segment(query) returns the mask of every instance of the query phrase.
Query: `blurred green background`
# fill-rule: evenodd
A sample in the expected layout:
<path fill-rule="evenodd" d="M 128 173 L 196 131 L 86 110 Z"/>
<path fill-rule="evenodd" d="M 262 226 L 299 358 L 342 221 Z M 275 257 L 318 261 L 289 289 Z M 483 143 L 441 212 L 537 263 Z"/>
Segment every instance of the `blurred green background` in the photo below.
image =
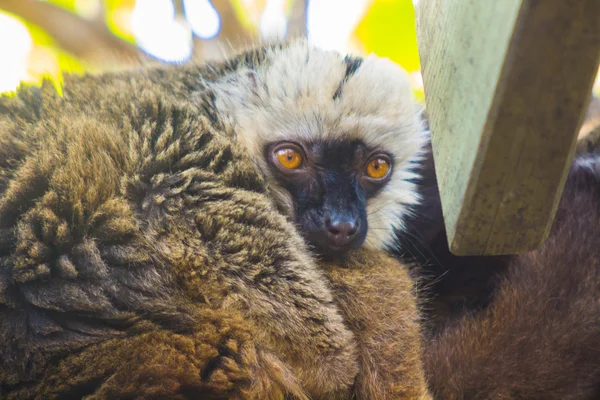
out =
<path fill-rule="evenodd" d="M 13 92 L 22 81 L 40 83 L 44 77 L 49 77 L 59 88 L 63 73 L 97 72 L 139 66 L 141 62 L 184 62 L 192 57 L 201 60 L 218 60 L 230 53 L 256 43 L 306 35 L 313 44 L 324 48 L 359 54 L 374 53 L 397 62 L 410 73 L 416 97 L 423 100 L 422 83 L 419 68 L 413 4 L 411 0 L 102 0 L 0 0 L 0 92 Z M 596 84 L 596 91 L 600 94 L 600 85 Z"/>
<path fill-rule="evenodd" d="M 413 7 L 411 0 L 170 0 L 58 0 L 46 1 L 22 0 L 0 0 L 0 92 L 13 91 L 21 81 L 39 82 L 46 76 L 59 84 L 63 73 L 99 72 L 136 65 L 141 60 L 157 60 L 163 62 L 183 62 L 191 57 L 204 60 L 214 60 L 224 57 L 232 48 L 236 50 L 255 43 L 294 36 L 308 36 L 309 40 L 320 47 L 359 54 L 374 53 L 391 59 L 412 73 L 417 96 L 422 97 L 421 89 Z"/>

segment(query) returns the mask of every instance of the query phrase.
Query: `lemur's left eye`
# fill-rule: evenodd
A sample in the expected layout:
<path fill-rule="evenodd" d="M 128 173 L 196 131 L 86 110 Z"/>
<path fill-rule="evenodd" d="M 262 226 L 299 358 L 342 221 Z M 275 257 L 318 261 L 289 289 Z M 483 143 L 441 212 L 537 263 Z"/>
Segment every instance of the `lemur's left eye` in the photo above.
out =
<path fill-rule="evenodd" d="M 387 177 L 391 171 L 391 161 L 387 156 L 383 155 L 377 155 L 370 160 L 367 164 L 366 169 L 366 175 L 370 178 L 377 180 L 383 179 Z"/>
<path fill-rule="evenodd" d="M 289 146 L 282 146 L 275 149 L 275 156 L 280 165 L 287 169 L 297 169 L 301 167 L 303 159 L 300 150 L 296 149 L 295 146 L 287 145 Z"/>

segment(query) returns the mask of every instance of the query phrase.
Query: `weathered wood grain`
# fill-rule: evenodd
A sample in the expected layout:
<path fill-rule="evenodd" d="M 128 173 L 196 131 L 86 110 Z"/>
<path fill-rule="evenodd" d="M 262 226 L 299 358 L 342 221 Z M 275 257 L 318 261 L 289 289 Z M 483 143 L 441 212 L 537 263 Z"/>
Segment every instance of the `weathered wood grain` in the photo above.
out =
<path fill-rule="evenodd" d="M 493 1 L 471 0 L 420 0 L 416 5 L 418 42 L 438 180 L 450 248 L 456 255 L 511 254 L 535 249 L 546 238 L 561 194 L 577 135 L 588 101 L 600 58 L 600 0 L 511 0 Z"/>

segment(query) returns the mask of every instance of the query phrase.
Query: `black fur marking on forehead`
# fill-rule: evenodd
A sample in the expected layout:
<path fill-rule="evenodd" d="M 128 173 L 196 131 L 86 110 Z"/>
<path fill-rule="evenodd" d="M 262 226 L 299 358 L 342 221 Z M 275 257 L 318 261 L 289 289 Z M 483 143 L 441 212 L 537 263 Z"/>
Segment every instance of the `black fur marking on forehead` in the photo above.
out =
<path fill-rule="evenodd" d="M 356 72 L 361 65 L 364 59 L 357 57 L 347 56 L 343 59 L 346 64 L 346 69 L 345 74 L 343 78 L 335 92 L 333 96 L 333 100 L 335 100 L 341 96 L 344 84 L 348 81 L 351 76 Z"/>
<path fill-rule="evenodd" d="M 373 151 L 361 139 L 334 139 L 332 140 L 313 140 L 302 143 L 307 150 L 312 153 L 312 157 L 317 157 L 321 167 L 331 170 L 337 170 L 345 168 L 355 168 L 355 164 L 361 162 L 363 158 Z"/>

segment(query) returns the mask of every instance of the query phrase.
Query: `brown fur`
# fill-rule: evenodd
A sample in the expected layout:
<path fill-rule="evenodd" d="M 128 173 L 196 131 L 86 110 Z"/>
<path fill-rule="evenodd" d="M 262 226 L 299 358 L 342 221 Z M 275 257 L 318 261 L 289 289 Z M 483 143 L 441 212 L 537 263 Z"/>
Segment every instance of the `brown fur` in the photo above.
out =
<path fill-rule="evenodd" d="M 281 393 L 330 397 L 349 391 L 357 373 L 353 335 L 345 328 L 322 277 L 314 265 L 295 230 L 273 208 L 264 191 L 264 185 L 239 147 L 227 140 L 227 132 L 217 132 L 204 117 L 156 92 L 141 78 L 135 81 L 107 81 L 93 93 L 84 80 L 66 87 L 63 101 L 46 89 L 37 99 L 32 88 L 2 103 L 11 110 L 2 125 L 0 156 L 2 163 L 2 196 L 0 200 L 0 227 L 2 233 L 1 358 L 0 380 L 5 391 L 29 393 L 30 387 L 51 364 L 78 377 L 76 366 L 90 368 L 85 359 L 113 355 L 107 374 L 97 378 L 98 385 L 132 380 L 130 385 L 98 390 L 117 395 L 149 396 L 155 392 L 176 396 L 191 384 L 202 389 L 191 393 L 221 397 L 240 397 L 244 393 L 254 393 L 260 398 L 279 398 Z M 169 343 L 176 338 L 199 348 L 198 375 L 190 382 L 192 371 L 171 368 L 189 355 Z M 203 343 L 207 321 L 200 316 L 211 310 L 215 324 L 229 325 L 231 318 L 240 318 L 240 322 Z M 250 376 L 224 391 L 227 380 L 238 381 L 243 364 L 262 372 Z M 160 376 L 166 364 L 174 377 L 152 384 L 140 376 Z M 38 121 L 19 118 L 20 110 L 32 107 L 42 118 Z M 243 353 L 223 362 L 229 342 Z M 68 382 L 71 377 L 45 376 L 46 381 Z M 30 95 L 42 106 L 20 101 Z M 164 358 L 161 363 L 147 364 L 141 361 Z M 45 397 L 51 393 L 35 390 L 36 396 Z M 217 378 L 216 385 L 199 385 Z M 88 102 L 76 97 L 87 93 Z M 153 343 L 150 347 L 142 335 Z"/>
<path fill-rule="evenodd" d="M 419 324 L 408 278 L 396 262 L 373 253 L 360 259 L 367 269 L 327 270 L 336 294 L 353 293 L 335 299 L 322 271 L 318 268 L 295 229 L 274 207 L 262 179 L 208 101 L 191 105 L 178 96 L 198 83 L 192 76 L 216 77 L 236 63 L 260 60 L 260 53 L 250 53 L 225 64 L 200 70 L 187 67 L 68 79 L 61 99 L 47 84 L 42 90 L 23 86 L 15 97 L 0 99 L 0 396 L 11 398 L 245 398 L 252 399 L 311 398 L 370 398 L 427 397 L 419 356 L 420 352 Z M 369 273 L 377 271 L 378 280 L 387 290 L 369 283 Z M 399 304 L 378 296 L 396 292 Z M 375 306 L 382 320 L 369 320 Z"/>
<path fill-rule="evenodd" d="M 600 394 L 600 133 L 598 128 L 578 144 L 578 149 L 550 236 L 539 250 L 518 256 L 500 257 L 458 257 L 448 254 L 444 235 L 434 241 L 435 247 L 418 251 L 430 257 L 432 267 L 426 266 L 418 273 L 422 276 L 432 275 L 428 284 L 431 300 L 427 301 L 430 338 L 425 341 L 425 367 L 434 398 L 448 399 L 597 399 Z"/>
<path fill-rule="evenodd" d="M 372 250 L 364 250 L 350 255 L 348 259 L 327 263 L 323 267 L 332 284 L 336 299 L 346 322 L 355 335 L 358 345 L 360 371 L 355 388 L 357 399 L 430 399 L 422 373 L 420 329 L 420 320 L 415 299 L 414 287 L 405 266 L 381 252 Z"/>

